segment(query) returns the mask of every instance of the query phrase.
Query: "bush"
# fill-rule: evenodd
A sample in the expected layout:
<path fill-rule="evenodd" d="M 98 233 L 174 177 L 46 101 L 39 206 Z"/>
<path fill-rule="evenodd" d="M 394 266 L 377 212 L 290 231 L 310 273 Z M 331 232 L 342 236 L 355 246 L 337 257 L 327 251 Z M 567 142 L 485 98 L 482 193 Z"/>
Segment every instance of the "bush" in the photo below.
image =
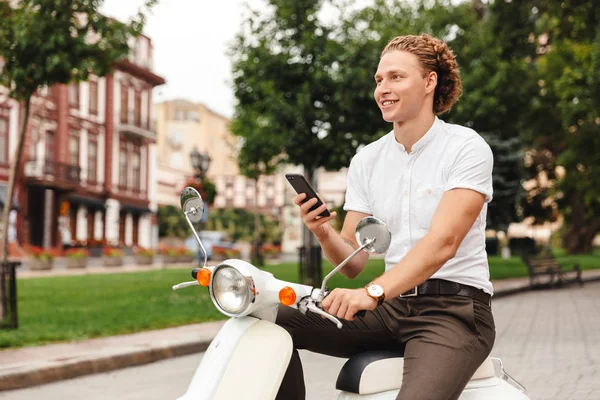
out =
<path fill-rule="evenodd" d="M 151 249 L 149 249 L 142 247 L 138 247 L 136 250 L 136 255 L 148 257 L 151 257 L 155 255 L 155 251 Z"/>
<path fill-rule="evenodd" d="M 103 255 L 106 257 L 123 257 L 123 252 L 121 249 L 117 248 L 109 247 L 105 247 L 103 250 Z"/>
<path fill-rule="evenodd" d="M 43 261 L 41 262 L 53 261 L 56 256 L 55 250 L 51 249 L 44 249 L 40 247 L 36 246 L 32 246 L 29 253 L 33 258 Z"/>
<path fill-rule="evenodd" d="M 509 242 L 509 246 L 511 251 L 511 254 L 516 255 L 526 255 L 537 254 L 536 241 L 530 237 L 523 237 L 521 238 L 510 238 Z"/>
<path fill-rule="evenodd" d="M 88 257 L 89 257 L 89 252 L 87 249 L 83 248 L 72 248 L 67 250 L 66 250 L 64 254 L 66 258 L 79 259 L 84 259 Z"/>

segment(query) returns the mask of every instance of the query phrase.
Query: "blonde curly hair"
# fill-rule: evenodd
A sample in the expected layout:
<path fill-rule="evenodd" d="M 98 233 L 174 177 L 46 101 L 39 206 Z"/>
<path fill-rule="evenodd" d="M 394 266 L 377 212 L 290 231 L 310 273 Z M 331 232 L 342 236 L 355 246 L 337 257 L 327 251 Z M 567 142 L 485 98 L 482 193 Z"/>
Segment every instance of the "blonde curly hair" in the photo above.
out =
<path fill-rule="evenodd" d="M 389 41 L 382 52 L 380 57 L 389 52 L 395 50 L 405 51 L 413 54 L 418 57 L 425 73 L 436 72 L 438 79 L 434 94 L 433 110 L 435 114 L 441 114 L 450 110 L 462 93 L 462 84 L 456 59 L 452 50 L 441 40 L 427 34 L 420 35 L 408 35 L 396 37 Z"/>

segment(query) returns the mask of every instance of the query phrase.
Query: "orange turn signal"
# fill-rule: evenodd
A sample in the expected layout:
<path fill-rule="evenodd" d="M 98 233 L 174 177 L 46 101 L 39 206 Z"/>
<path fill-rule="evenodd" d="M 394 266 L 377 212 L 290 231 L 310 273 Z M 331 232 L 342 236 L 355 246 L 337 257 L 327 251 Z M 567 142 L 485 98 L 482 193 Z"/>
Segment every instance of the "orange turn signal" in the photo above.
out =
<path fill-rule="evenodd" d="M 279 300 L 281 304 L 288 306 L 295 304 L 296 300 L 296 295 L 295 290 L 288 286 L 286 286 L 279 291 Z"/>
<path fill-rule="evenodd" d="M 201 286 L 208 287 L 210 283 L 211 273 L 211 271 L 207 268 L 201 268 L 197 273 L 197 280 Z"/>

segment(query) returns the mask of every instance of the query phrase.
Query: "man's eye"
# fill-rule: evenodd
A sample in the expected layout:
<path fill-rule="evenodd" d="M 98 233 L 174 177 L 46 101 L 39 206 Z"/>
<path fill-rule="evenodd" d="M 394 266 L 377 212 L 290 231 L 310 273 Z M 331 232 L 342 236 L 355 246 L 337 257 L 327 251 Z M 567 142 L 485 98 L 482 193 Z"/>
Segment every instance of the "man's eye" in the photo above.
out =
<path fill-rule="evenodd" d="M 392 79 L 393 78 L 395 80 L 397 80 L 401 78 L 399 75 L 393 75 Z"/>

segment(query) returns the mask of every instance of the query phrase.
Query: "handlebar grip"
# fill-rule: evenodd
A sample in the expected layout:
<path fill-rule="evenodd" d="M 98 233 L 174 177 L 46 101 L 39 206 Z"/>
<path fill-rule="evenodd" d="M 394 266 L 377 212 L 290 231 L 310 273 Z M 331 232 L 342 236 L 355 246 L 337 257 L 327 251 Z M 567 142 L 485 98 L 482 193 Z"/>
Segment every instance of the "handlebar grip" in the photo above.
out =
<path fill-rule="evenodd" d="M 353 316 L 355 317 L 364 318 L 366 314 L 366 310 L 360 310 Z"/>

